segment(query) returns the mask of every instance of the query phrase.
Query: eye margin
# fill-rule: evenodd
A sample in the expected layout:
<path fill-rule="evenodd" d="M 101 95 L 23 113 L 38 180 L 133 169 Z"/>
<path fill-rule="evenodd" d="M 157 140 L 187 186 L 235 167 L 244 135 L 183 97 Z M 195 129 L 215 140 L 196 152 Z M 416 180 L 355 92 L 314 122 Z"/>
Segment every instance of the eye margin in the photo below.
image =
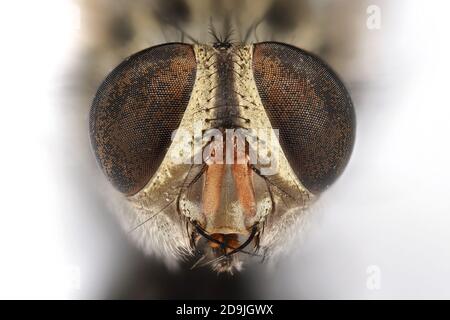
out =
<path fill-rule="evenodd" d="M 252 64 L 255 82 L 263 104 L 273 128 L 280 130 L 280 144 L 294 172 L 305 187 L 314 194 L 319 194 L 328 188 L 341 175 L 349 161 L 354 147 L 356 128 L 356 115 L 349 92 L 335 71 L 319 57 L 314 54 L 286 43 L 271 41 L 257 43 L 253 44 L 253 59 Z M 299 62 L 306 67 L 318 68 L 334 85 L 335 93 L 341 97 L 340 111 L 338 106 L 327 111 L 331 114 L 330 122 L 336 123 L 336 119 L 340 120 L 343 130 L 337 134 L 345 137 L 339 142 L 341 146 L 337 156 L 333 160 L 333 164 L 328 164 L 328 170 L 319 170 L 325 168 L 320 162 L 330 162 L 330 159 L 325 159 L 328 152 L 324 152 L 324 157 L 311 156 L 311 150 L 302 155 L 302 148 L 296 149 L 300 141 L 295 139 L 279 124 L 283 122 L 276 113 L 278 106 L 271 105 L 267 98 L 266 88 L 275 86 L 280 79 L 272 79 L 269 83 L 263 84 L 261 70 L 258 71 L 258 65 L 262 65 L 262 59 L 273 57 L 274 61 L 288 66 L 295 71 L 293 64 Z M 286 50 L 291 57 L 296 56 L 299 61 L 283 61 L 284 56 Z M 315 162 L 305 165 L 299 164 L 299 159 L 307 163 L 309 159 Z M 266 50 L 265 57 L 257 57 L 263 55 Z M 275 92 L 283 92 L 278 88 Z M 272 70 L 276 63 L 272 63 Z M 285 72 L 279 74 L 286 76 Z M 302 68 L 297 66 L 297 71 Z M 267 54 L 271 50 L 275 52 Z M 322 140 L 328 136 L 324 135 Z"/>
<path fill-rule="evenodd" d="M 92 103 L 89 116 L 89 132 L 92 150 L 99 166 L 112 185 L 119 191 L 127 196 L 132 196 L 141 190 L 149 181 L 160 165 L 171 142 L 171 135 L 173 130 L 177 129 L 189 101 L 195 81 L 197 67 L 193 46 L 185 43 L 174 42 L 153 46 L 140 51 L 126 58 L 107 75 L 98 89 Z M 161 116 L 161 111 L 166 113 L 165 122 L 153 116 Z M 143 130 L 134 130 L 134 135 L 128 131 L 132 127 L 137 127 Z M 165 95 L 158 90 L 162 87 L 168 91 Z M 142 135 L 148 138 L 143 140 Z M 156 66 L 152 71 L 151 66 Z M 149 74 L 156 77 L 147 76 Z"/>

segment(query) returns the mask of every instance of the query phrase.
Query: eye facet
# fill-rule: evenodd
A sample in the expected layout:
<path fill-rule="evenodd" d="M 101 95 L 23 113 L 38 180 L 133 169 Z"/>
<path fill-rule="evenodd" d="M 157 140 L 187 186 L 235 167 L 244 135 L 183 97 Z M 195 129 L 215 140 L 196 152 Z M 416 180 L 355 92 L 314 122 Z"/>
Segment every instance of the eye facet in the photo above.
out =
<path fill-rule="evenodd" d="M 346 89 L 336 75 L 324 62 L 309 53 L 295 47 L 284 44 L 272 42 L 262 42 L 254 45 L 253 60 L 253 69 L 255 81 L 263 104 L 273 127 L 280 130 L 280 144 L 292 168 L 303 185 L 311 192 L 318 193 L 327 188 L 341 174 L 347 163 L 351 154 L 354 142 L 355 132 L 355 117 L 352 102 Z"/>
<path fill-rule="evenodd" d="M 156 171 L 162 161 L 171 142 L 171 134 L 173 130 L 177 129 L 189 101 L 195 80 L 196 70 L 196 64 L 195 55 L 191 45 L 176 43 L 172 43 L 149 48 L 133 55 L 125 60 L 110 73 L 98 90 L 92 105 L 90 116 L 90 133 L 92 146 L 98 161 L 103 171 L 111 182 L 118 190 L 127 195 L 134 194 L 144 187 Z"/>

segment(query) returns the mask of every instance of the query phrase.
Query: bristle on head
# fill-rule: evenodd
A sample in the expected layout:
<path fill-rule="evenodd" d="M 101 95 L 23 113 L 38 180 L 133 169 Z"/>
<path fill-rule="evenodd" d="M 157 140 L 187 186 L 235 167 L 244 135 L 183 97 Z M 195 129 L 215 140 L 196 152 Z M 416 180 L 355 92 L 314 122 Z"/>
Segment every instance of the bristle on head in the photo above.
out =
<path fill-rule="evenodd" d="M 217 31 L 212 21 L 212 18 L 210 18 L 210 22 L 209 31 L 211 35 L 214 39 L 214 42 L 213 47 L 219 49 L 226 49 L 230 48 L 232 44 L 231 39 L 233 34 L 233 30 L 231 26 L 231 21 L 229 16 L 226 16 L 224 20 L 223 27 L 223 29 L 221 33 L 217 32 Z"/>

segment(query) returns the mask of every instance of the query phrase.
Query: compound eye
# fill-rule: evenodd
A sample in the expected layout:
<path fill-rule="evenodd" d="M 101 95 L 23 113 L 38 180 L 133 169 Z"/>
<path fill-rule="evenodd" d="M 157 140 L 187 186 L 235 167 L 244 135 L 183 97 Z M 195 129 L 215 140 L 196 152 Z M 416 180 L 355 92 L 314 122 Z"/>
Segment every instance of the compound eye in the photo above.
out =
<path fill-rule="evenodd" d="M 274 129 L 279 129 L 280 138 L 280 144 L 292 168 L 303 185 L 310 191 L 314 193 L 319 193 L 333 183 L 342 172 L 349 160 L 353 147 L 355 135 L 355 117 L 352 102 L 346 89 L 336 75 L 323 61 L 309 53 L 295 47 L 284 44 L 271 42 L 254 44 L 253 61 L 253 70 L 256 84 L 264 107 Z"/>
<path fill-rule="evenodd" d="M 90 131 L 91 143 L 98 162 L 103 171 L 113 185 L 121 192 L 127 195 L 135 194 L 145 186 L 159 167 L 171 143 L 171 133 L 178 128 L 189 101 L 196 75 L 196 61 L 192 45 L 174 43 L 149 48 L 133 55 L 125 60 L 110 73 L 98 90 L 92 105 L 90 116 Z"/>

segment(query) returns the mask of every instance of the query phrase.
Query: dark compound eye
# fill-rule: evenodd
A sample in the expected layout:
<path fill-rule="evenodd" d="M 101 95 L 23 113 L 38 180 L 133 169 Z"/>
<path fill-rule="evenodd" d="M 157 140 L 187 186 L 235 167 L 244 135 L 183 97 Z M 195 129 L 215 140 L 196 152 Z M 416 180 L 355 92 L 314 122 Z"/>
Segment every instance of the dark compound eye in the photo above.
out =
<path fill-rule="evenodd" d="M 159 167 L 171 142 L 171 134 L 179 125 L 188 103 L 195 80 L 196 70 L 195 54 L 191 45 L 173 43 L 154 47 L 139 52 L 128 58 L 111 72 L 100 87 L 93 102 L 90 115 L 90 132 L 92 146 L 98 161 L 103 171 L 115 187 L 124 194 L 130 195 L 134 194 L 144 187 Z"/>
<path fill-rule="evenodd" d="M 318 58 L 305 51 L 285 44 L 270 42 L 254 44 L 253 65 L 255 81 L 262 101 L 274 129 L 280 129 L 280 143 L 292 168 L 304 186 L 314 193 L 322 191 L 330 185 L 341 174 L 347 163 L 353 148 L 355 133 L 355 117 L 352 102 L 346 89 L 333 71 L 323 62 Z"/>

